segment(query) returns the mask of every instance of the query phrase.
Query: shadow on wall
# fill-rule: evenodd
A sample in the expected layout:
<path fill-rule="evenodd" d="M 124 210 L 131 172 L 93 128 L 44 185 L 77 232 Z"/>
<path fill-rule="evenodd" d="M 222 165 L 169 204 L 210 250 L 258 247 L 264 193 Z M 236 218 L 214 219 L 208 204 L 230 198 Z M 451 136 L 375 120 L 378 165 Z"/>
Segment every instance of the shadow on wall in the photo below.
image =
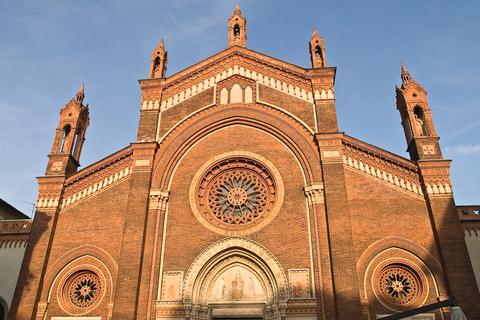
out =
<path fill-rule="evenodd" d="M 43 286 L 43 276 L 45 272 L 44 258 L 49 256 L 49 247 L 46 253 L 43 249 L 35 255 L 36 249 L 41 241 L 49 243 L 50 239 L 42 239 L 46 236 L 50 237 L 50 234 L 45 235 L 47 230 L 55 231 L 55 226 L 52 226 L 52 217 L 41 211 L 36 211 L 28 241 L 14 296 L 8 315 L 10 320 L 17 319 L 17 315 L 19 310 L 19 305 L 22 301 L 22 305 L 32 309 L 30 311 L 32 316 L 36 310 L 36 298 L 40 296 L 41 290 Z M 41 274 L 33 273 L 34 269 Z M 38 265 L 43 265 L 42 269 L 38 268 Z"/>

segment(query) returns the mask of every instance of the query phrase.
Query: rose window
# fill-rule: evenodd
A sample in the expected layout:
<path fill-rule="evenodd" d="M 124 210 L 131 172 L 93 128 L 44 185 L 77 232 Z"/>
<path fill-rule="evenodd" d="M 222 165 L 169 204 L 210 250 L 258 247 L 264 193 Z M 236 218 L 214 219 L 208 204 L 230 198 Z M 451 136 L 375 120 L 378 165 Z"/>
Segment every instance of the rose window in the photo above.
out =
<path fill-rule="evenodd" d="M 402 264 L 389 264 L 383 268 L 378 273 L 375 280 L 376 284 L 375 288 L 376 293 L 380 300 L 390 306 L 399 308 L 410 307 L 420 303 L 421 297 L 425 297 L 425 293 L 423 289 L 423 281 L 419 273 L 409 266 Z"/>
<path fill-rule="evenodd" d="M 206 227 L 217 232 L 232 234 L 242 234 L 256 230 L 272 219 L 271 213 L 278 210 L 279 204 L 278 180 L 282 181 L 278 174 L 274 174 L 270 168 L 256 160 L 248 157 L 231 157 L 207 163 L 197 174 L 195 180 L 197 184 L 192 184 L 191 194 L 195 199 L 195 204 L 191 203 L 195 214 Z"/>
<path fill-rule="evenodd" d="M 75 307 L 82 308 L 86 308 L 91 306 L 95 304 L 99 297 L 102 290 L 101 282 L 97 274 L 88 270 L 74 273 L 65 284 L 65 288 L 64 292 L 65 296 L 65 300 L 71 305 Z"/>
<path fill-rule="evenodd" d="M 243 225 L 253 221 L 261 216 L 268 203 L 268 194 L 265 181 L 257 174 L 253 171 L 236 169 L 222 173 L 211 183 L 208 192 L 208 202 L 209 210 L 215 219 L 224 223 L 235 225 Z"/>

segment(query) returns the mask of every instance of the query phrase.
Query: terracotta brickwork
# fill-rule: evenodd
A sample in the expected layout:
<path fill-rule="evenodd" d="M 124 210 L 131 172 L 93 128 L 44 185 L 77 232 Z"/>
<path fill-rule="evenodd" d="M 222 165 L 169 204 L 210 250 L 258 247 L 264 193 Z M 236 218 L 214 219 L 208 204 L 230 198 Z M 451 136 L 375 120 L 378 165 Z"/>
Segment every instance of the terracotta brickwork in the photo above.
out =
<path fill-rule="evenodd" d="M 54 317 L 98 317 L 102 319 L 164 319 L 207 320 L 219 318 L 261 318 L 266 320 L 355 319 L 375 320 L 378 315 L 398 312 L 436 302 L 454 295 L 469 319 L 480 319 L 477 307 L 480 300 L 459 217 L 467 231 L 476 233 L 478 228 L 463 212 L 457 214 L 453 199 L 448 160 L 443 160 L 424 89 L 402 68 L 402 87 L 397 89 L 397 102 L 411 157 L 406 159 L 339 132 L 336 113 L 334 88 L 336 69 L 326 65 L 325 42 L 315 29 L 309 46 L 313 68 L 305 69 L 247 49 L 246 20 L 237 6 L 228 23 L 229 42 L 226 49 L 171 76 L 166 76 L 167 52 L 163 41 L 153 50 L 148 79 L 139 80 L 142 91 L 137 142 L 77 172 L 79 151 L 58 152 L 61 133 L 65 134 L 65 117 L 61 114 L 46 175 L 40 178 L 37 209 L 9 319 L 50 319 Z M 67 107 L 78 111 L 75 118 L 81 125 L 82 140 L 88 123 L 83 88 Z M 449 308 L 431 312 L 435 319 L 449 318 Z"/>

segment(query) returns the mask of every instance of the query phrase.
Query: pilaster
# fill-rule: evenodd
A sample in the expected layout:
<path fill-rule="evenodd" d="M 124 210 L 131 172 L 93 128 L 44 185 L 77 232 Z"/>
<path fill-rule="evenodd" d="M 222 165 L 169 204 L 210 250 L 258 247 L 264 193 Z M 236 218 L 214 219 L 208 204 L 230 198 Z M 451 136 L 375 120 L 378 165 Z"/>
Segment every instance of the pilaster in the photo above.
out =
<path fill-rule="evenodd" d="M 142 319 L 155 319 L 156 313 L 155 301 L 159 299 L 157 292 L 159 289 L 161 257 L 162 256 L 163 234 L 164 228 L 166 221 L 166 211 L 169 198 L 169 191 L 165 190 L 158 190 L 150 189 L 149 203 L 145 242 L 145 251 L 141 279 L 138 317 Z"/>
<path fill-rule="evenodd" d="M 321 159 L 325 197 L 326 218 L 329 238 L 335 303 L 337 319 L 342 320 L 356 319 L 361 313 L 361 305 L 358 293 L 359 291 L 355 257 L 353 247 L 353 239 L 350 213 L 349 209 L 342 154 L 342 141 L 343 133 L 333 133 L 329 134 L 316 134 L 315 137 L 319 150 Z"/>
<path fill-rule="evenodd" d="M 336 72 L 336 67 L 325 67 L 323 68 L 309 69 L 309 73 L 311 76 L 314 95 L 314 105 L 316 117 L 316 122 L 317 132 L 322 133 L 329 133 L 338 132 L 338 126 L 335 103 L 334 91 L 334 87 Z"/>
<path fill-rule="evenodd" d="M 315 182 L 304 186 L 304 192 L 307 199 L 311 224 L 310 229 L 314 253 L 313 261 L 314 259 L 315 290 L 317 301 L 317 312 L 322 315 L 322 319 L 336 319 L 336 314 L 332 271 L 328 228 L 325 207 L 325 195 L 323 182 Z"/>
<path fill-rule="evenodd" d="M 34 218 L 17 284 L 17 286 L 8 319 L 35 319 L 35 317 L 43 317 L 47 310 L 49 304 L 45 301 L 39 301 L 41 295 L 43 290 L 43 280 L 47 268 L 51 247 L 55 232 L 64 184 L 65 176 L 46 176 L 38 178 L 39 188 L 39 193 L 37 203 L 37 207 Z"/>
<path fill-rule="evenodd" d="M 429 212 L 434 236 L 440 253 L 446 279 L 448 294 L 450 296 L 455 296 L 458 304 L 462 309 L 468 319 L 480 319 L 480 312 L 475 302 L 479 301 L 480 297 L 472 267 L 464 239 L 464 233 L 458 217 L 451 187 L 449 167 L 451 160 L 432 160 L 430 161 L 417 161 L 425 190 L 424 191 L 425 198 Z"/>
<path fill-rule="evenodd" d="M 115 303 L 113 311 L 113 319 L 122 319 L 129 320 L 138 318 L 138 305 L 140 294 L 142 271 L 145 249 L 146 230 L 149 214 L 148 210 L 149 198 L 150 184 L 155 152 L 158 146 L 156 142 L 136 143 L 132 144 L 133 153 L 132 157 L 133 161 L 129 192 L 126 212 L 120 253 L 120 261 L 128 261 L 128 263 L 120 264 L 115 292 Z"/>

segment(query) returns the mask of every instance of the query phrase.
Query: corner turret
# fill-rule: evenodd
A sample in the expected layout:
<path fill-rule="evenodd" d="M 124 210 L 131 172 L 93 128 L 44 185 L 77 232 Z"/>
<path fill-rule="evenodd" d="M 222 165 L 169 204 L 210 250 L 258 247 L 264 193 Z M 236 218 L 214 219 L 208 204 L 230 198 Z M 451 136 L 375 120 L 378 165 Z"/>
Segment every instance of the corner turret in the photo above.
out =
<path fill-rule="evenodd" d="M 443 159 L 438 141 L 441 138 L 436 134 L 430 110 L 427 99 L 427 92 L 420 84 L 413 80 L 402 62 L 401 74 L 402 84 L 401 88 L 396 87 L 396 92 L 397 108 L 400 113 L 408 147 L 408 151 L 412 160 L 422 160 Z"/>
<path fill-rule="evenodd" d="M 84 83 L 76 95 L 60 112 L 60 118 L 51 152 L 49 155 L 49 161 L 47 166 L 46 175 L 69 175 L 77 171 L 81 152 L 85 138 L 86 129 L 89 125 L 89 111 L 88 104 L 83 106 L 83 101 L 85 96 L 84 91 Z"/>

